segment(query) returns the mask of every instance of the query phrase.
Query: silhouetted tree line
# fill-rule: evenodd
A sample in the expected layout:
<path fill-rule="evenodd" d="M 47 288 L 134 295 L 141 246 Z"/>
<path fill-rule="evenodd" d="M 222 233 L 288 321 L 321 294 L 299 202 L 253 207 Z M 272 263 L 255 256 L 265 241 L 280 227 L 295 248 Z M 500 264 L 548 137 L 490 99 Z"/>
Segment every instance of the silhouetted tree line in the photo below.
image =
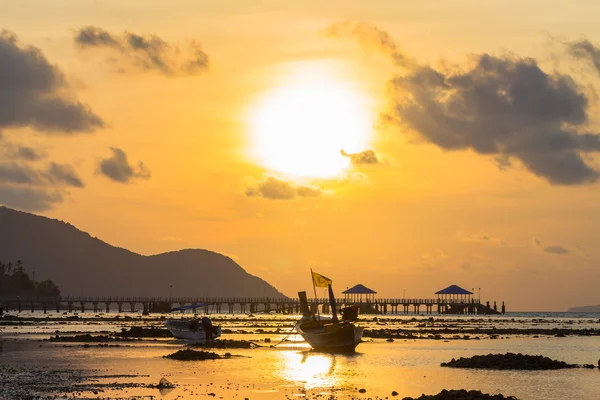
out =
<path fill-rule="evenodd" d="M 11 261 L 5 264 L 0 261 L 0 296 L 5 295 L 48 296 L 56 296 L 60 295 L 60 291 L 57 285 L 52 280 L 46 280 L 41 282 L 37 282 L 30 278 L 28 273 L 26 272 L 22 261 L 18 260 L 14 265 Z"/>

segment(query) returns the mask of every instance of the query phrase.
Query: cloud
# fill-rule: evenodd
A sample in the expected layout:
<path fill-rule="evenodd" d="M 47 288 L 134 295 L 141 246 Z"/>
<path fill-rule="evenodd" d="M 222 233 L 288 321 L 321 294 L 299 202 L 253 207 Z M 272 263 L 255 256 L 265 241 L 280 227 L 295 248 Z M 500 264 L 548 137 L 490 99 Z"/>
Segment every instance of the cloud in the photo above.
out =
<path fill-rule="evenodd" d="M 183 74 L 188 75 L 195 75 L 207 69 L 209 64 L 209 58 L 197 41 L 190 41 L 185 47 L 177 43 L 171 44 L 156 35 L 149 35 L 143 36 L 138 34 L 127 32 L 120 34 L 114 34 L 101 28 L 93 26 L 86 26 L 78 30 L 74 38 L 75 45 L 81 49 L 105 49 L 115 54 L 121 64 L 143 71 L 155 70 L 167 75 Z"/>
<path fill-rule="evenodd" d="M 127 156 L 124 151 L 118 148 L 109 147 L 113 154 L 112 156 L 100 161 L 99 172 L 110 179 L 117 182 L 124 183 L 130 183 L 134 178 L 147 179 L 151 178 L 151 172 L 142 161 L 139 161 L 137 168 L 136 168 L 128 162 Z"/>
<path fill-rule="evenodd" d="M 512 159 L 518 159 L 529 171 L 554 185 L 580 185 L 598 181 L 599 173 L 584 156 L 588 153 L 600 152 L 600 136 L 592 132 L 585 132 L 588 115 L 589 101 L 582 89 L 570 75 L 543 71 L 535 59 L 485 54 L 473 55 L 468 66 L 450 65 L 443 69 L 410 62 L 388 35 L 370 25 L 346 23 L 341 31 L 348 36 L 355 37 L 364 44 L 369 43 L 387 53 L 404 71 L 390 80 L 392 110 L 388 116 L 388 120 L 416 134 L 427 141 L 445 150 L 470 150 L 500 160 L 502 169 L 510 168 Z M 333 32 L 340 32 L 340 28 L 335 28 Z"/>
<path fill-rule="evenodd" d="M 0 163 L 0 184 L 33 184 L 41 182 L 41 178 L 39 173 L 29 166 L 13 162 L 11 163 Z"/>
<path fill-rule="evenodd" d="M 596 70 L 600 75 L 600 48 L 592 43 L 588 39 L 583 39 L 575 42 L 567 43 L 567 47 L 569 52 L 576 58 L 581 59 L 590 63 Z"/>
<path fill-rule="evenodd" d="M 552 245 L 548 246 L 544 246 L 543 249 L 544 252 L 552 254 L 561 255 L 569 254 L 570 250 L 564 247 L 557 245 Z"/>
<path fill-rule="evenodd" d="M 280 200 L 286 200 L 293 199 L 297 197 L 313 197 L 320 196 L 322 193 L 321 187 L 314 185 L 297 185 L 292 182 L 280 180 L 274 177 L 270 176 L 260 181 L 256 186 L 247 188 L 245 194 L 250 197 L 262 197 L 267 199 Z"/>
<path fill-rule="evenodd" d="M 59 191 L 33 187 L 23 186 L 13 186 L 0 184 L 0 203 L 8 207 L 35 212 L 48 210 L 63 201 L 63 197 Z"/>
<path fill-rule="evenodd" d="M 379 158 L 378 158 L 376 153 L 372 150 L 367 150 L 357 153 L 347 153 L 343 150 L 341 150 L 342 156 L 350 158 L 352 164 L 356 166 L 365 165 L 370 165 L 379 164 L 380 162 Z"/>
<path fill-rule="evenodd" d="M 502 58 L 484 54 L 475 58 L 475 65 L 468 69 L 449 72 L 435 70 L 430 67 L 419 67 L 406 76 L 397 77 L 392 81 L 395 92 L 394 103 L 394 116 L 402 125 L 406 125 L 430 142 L 446 150 L 470 149 L 480 154 L 519 159 L 527 169 L 551 183 L 559 185 L 573 185 L 594 182 L 598 179 L 598 172 L 584 160 L 583 153 L 600 151 L 600 137 L 594 134 L 578 134 L 574 128 L 587 122 L 588 99 L 570 76 L 558 74 L 548 74 L 540 69 L 535 60 L 518 58 Z"/>
<path fill-rule="evenodd" d="M 14 151 L 13 156 L 15 158 L 24 160 L 29 161 L 36 161 L 44 158 L 44 154 L 30 147 L 24 146 L 18 146 L 16 150 Z"/>
<path fill-rule="evenodd" d="M 89 132 L 104 126 L 102 119 L 92 112 L 88 106 L 64 96 L 63 93 L 68 89 L 68 85 L 62 72 L 55 66 L 50 64 L 40 49 L 36 47 L 23 45 L 14 33 L 4 30 L 0 34 L 0 129 L 9 128 L 18 128 L 28 126 L 40 131 L 51 133 L 72 134 L 78 132 Z"/>
<path fill-rule="evenodd" d="M 370 182 L 370 179 L 368 175 L 361 172 L 359 172 L 353 171 L 355 172 L 349 171 L 351 172 L 347 172 L 342 175 L 338 177 L 337 182 L 342 183 L 361 183 L 365 184 Z"/>
<path fill-rule="evenodd" d="M 399 46 L 387 32 L 380 29 L 375 25 L 366 23 L 349 21 L 345 21 L 330 25 L 325 31 L 326 35 L 332 37 L 347 37 L 358 41 L 363 47 L 368 48 L 374 47 L 392 58 L 395 64 L 399 66 L 409 66 L 412 64 L 407 55 L 402 52 Z"/>
<path fill-rule="evenodd" d="M 71 166 L 67 165 L 63 165 L 52 162 L 49 168 L 47 173 L 50 181 L 63 183 L 69 186 L 83 188 L 84 184 L 75 171 Z"/>
<path fill-rule="evenodd" d="M 457 235 L 457 239 L 459 242 L 470 243 L 484 243 L 504 246 L 508 245 L 508 242 L 502 239 L 494 237 L 489 235 L 483 234 L 475 234 L 471 233 L 459 232 Z"/>
<path fill-rule="evenodd" d="M 571 250 L 566 247 L 559 245 L 544 245 L 539 239 L 534 237 L 532 240 L 533 244 L 544 252 L 551 254 L 558 255 L 565 255 L 571 253 Z"/>
<path fill-rule="evenodd" d="M 499 170 L 503 171 L 507 171 L 509 168 L 513 166 L 513 165 L 509 157 L 505 155 L 499 155 L 501 156 L 496 156 L 494 159 Z"/>
<path fill-rule="evenodd" d="M 0 184 L 22 184 L 42 186 L 64 185 L 69 186 L 83 188 L 84 184 L 75 171 L 70 165 L 57 164 L 53 162 L 49 164 L 47 171 L 42 172 L 28 165 L 21 163 L 12 162 L 8 163 L 0 163 Z"/>
<path fill-rule="evenodd" d="M 63 195 L 68 187 L 83 188 L 84 184 L 72 167 L 68 165 L 50 163 L 46 171 L 30 165 L 26 162 L 13 162 L 0 162 L 0 204 L 28 211 L 41 211 L 49 209 L 63 201 Z"/>

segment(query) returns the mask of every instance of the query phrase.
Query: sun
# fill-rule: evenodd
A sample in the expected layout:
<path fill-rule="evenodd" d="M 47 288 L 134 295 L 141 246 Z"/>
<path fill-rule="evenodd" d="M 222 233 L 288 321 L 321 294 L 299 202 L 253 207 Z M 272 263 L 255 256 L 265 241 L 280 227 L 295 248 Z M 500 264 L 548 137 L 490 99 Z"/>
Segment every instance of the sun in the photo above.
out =
<path fill-rule="evenodd" d="M 333 68 L 320 65 L 309 65 L 301 64 L 283 79 L 280 85 L 264 94 L 251 109 L 249 125 L 253 144 L 253 154 L 262 166 L 276 172 L 299 178 L 333 178 L 350 166 L 350 159 L 341 155 L 341 150 L 350 153 L 365 150 L 368 144 L 373 124 L 368 98 L 353 85 L 341 79 Z"/>

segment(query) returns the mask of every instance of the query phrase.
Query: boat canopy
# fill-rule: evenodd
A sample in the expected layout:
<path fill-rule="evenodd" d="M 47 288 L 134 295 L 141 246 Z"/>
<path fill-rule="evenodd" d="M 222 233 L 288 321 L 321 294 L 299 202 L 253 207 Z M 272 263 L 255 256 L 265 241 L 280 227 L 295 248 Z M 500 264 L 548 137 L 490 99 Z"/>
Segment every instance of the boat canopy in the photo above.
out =
<path fill-rule="evenodd" d="M 182 306 L 173 308 L 170 310 L 171 312 L 176 311 L 183 311 L 198 308 L 205 306 L 207 305 L 203 303 L 197 303 L 195 304 Z"/>

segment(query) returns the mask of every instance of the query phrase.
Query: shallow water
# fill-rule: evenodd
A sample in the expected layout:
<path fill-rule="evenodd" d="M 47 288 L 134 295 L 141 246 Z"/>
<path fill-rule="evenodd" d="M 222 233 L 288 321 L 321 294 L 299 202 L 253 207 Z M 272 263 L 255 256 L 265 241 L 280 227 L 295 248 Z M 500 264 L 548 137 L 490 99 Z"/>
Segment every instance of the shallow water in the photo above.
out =
<path fill-rule="evenodd" d="M 154 396 L 165 399 L 183 399 L 204 398 L 213 392 L 216 398 L 267 399 L 314 397 L 318 395 L 334 396 L 338 398 L 391 398 L 391 391 L 399 392 L 398 398 L 437 393 L 443 389 L 472 389 L 515 396 L 521 399 L 600 399 L 600 371 L 584 369 L 545 371 L 491 371 L 442 368 L 439 364 L 455 358 L 480 354 L 514 352 L 546 356 L 571 363 L 596 365 L 600 356 L 600 337 L 569 336 L 565 337 L 544 336 L 502 335 L 500 339 L 466 340 L 398 340 L 391 342 L 381 339 L 373 339 L 359 345 L 355 355 L 329 355 L 309 351 L 304 342 L 285 342 L 273 349 L 263 340 L 270 337 L 273 345 L 286 336 L 281 333 L 256 333 L 256 329 L 272 331 L 279 327 L 282 333 L 288 332 L 296 316 L 257 315 L 254 319 L 245 315 L 212 317 L 229 319 L 220 323 L 225 327 L 250 333 L 226 335 L 222 338 L 257 340 L 264 348 L 215 350 L 219 355 L 227 352 L 241 356 L 228 359 L 193 362 L 174 361 L 162 357 L 184 347 L 184 343 L 174 340 L 149 340 L 121 343 L 120 347 L 85 348 L 74 343 L 67 344 L 43 341 L 56 332 L 85 332 L 116 331 L 132 325 L 161 325 L 156 316 L 128 321 L 63 321 L 60 315 L 50 315 L 55 320 L 37 321 L 30 325 L 2 326 L 3 351 L 0 355 L 0 363 L 4 366 L 36 367 L 41 365 L 50 369 L 77 369 L 88 375 L 149 375 L 123 378 L 100 378 L 100 382 L 157 383 L 163 376 L 179 386 L 168 393 L 161 394 L 157 389 L 131 388 L 112 390 L 108 387 L 97 395 L 83 391 L 76 398 L 130 398 L 134 396 Z M 524 328 L 531 327 L 599 328 L 598 314 L 562 315 L 509 314 L 503 317 L 434 317 L 433 325 Z M 394 327 L 418 329 L 419 325 L 431 325 L 430 316 L 387 316 L 363 316 L 364 324 L 376 329 Z M 0 398 L 11 398 L 9 393 L 1 393 Z M 57 393 L 71 398 L 72 393 Z M 363 387 L 367 393 L 357 393 Z M 40 313 L 32 316 L 45 318 Z"/>

